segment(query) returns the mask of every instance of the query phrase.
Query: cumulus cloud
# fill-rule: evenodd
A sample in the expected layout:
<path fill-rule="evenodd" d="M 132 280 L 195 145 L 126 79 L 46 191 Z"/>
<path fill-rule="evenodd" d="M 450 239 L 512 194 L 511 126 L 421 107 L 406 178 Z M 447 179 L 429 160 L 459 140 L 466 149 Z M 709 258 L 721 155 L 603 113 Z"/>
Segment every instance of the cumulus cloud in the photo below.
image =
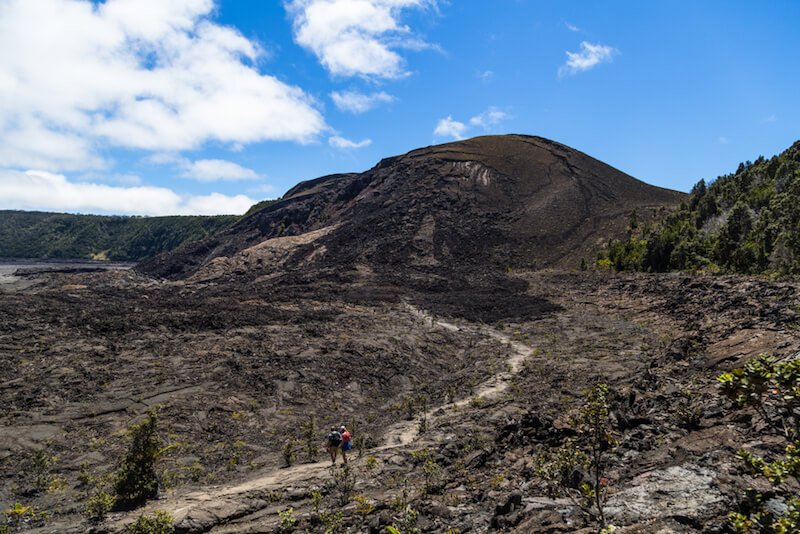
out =
<path fill-rule="evenodd" d="M 315 54 L 321 63 L 331 74 L 339 76 L 359 76 L 390 79 L 405 76 L 406 72 L 403 58 L 395 50 L 404 48 L 417 50 L 428 47 L 427 43 L 412 36 L 410 28 L 399 23 L 402 10 L 435 5 L 435 0 L 291 0 L 284 3 L 293 23 L 295 41 Z"/>
<path fill-rule="evenodd" d="M 394 97 L 384 92 L 375 92 L 367 94 L 356 91 L 345 91 L 341 92 L 332 92 L 331 97 L 334 103 L 340 110 L 358 114 L 366 112 L 378 106 L 383 103 L 388 103 L 394 101 Z"/>
<path fill-rule="evenodd" d="M 481 128 L 486 133 L 510 117 L 507 113 L 493 106 L 491 106 L 484 112 L 469 119 L 468 124 L 455 120 L 450 116 L 439 120 L 433 134 L 438 137 L 447 137 L 458 140 L 463 139 L 465 135 L 469 132 L 471 128 Z"/>
<path fill-rule="evenodd" d="M 143 159 L 145 162 L 156 165 L 170 165 L 176 167 L 182 177 L 204 182 L 254 180 L 264 177 L 256 171 L 227 160 L 217 159 L 204 159 L 193 161 L 174 153 L 155 153 Z"/>
<path fill-rule="evenodd" d="M 487 130 L 499 124 L 503 121 L 508 118 L 508 114 L 494 107 L 491 107 L 479 115 L 475 116 L 470 119 L 470 124 Z"/>
<path fill-rule="evenodd" d="M 191 162 L 187 161 L 183 164 L 184 169 L 182 176 L 204 182 L 219 181 L 256 180 L 262 177 L 253 170 L 230 161 L 217 159 L 204 159 Z"/>
<path fill-rule="evenodd" d="M 372 143 L 372 139 L 365 139 L 359 142 L 355 142 L 351 140 L 344 138 L 340 136 L 332 136 L 329 140 L 329 145 L 334 148 L 341 149 L 358 149 L 363 148 L 368 146 Z"/>
<path fill-rule="evenodd" d="M 439 120 L 434 131 L 434 135 L 438 137 L 448 137 L 459 140 L 464 138 L 464 134 L 467 130 L 467 125 L 461 122 L 454 120 L 450 115 L 447 117 Z"/>
<path fill-rule="evenodd" d="M 206 195 L 182 195 L 163 187 L 142 186 L 128 187 L 94 183 L 72 182 L 63 175 L 40 171 L 19 172 L 13 171 L 0 171 L 0 209 L 15 209 L 146 215 L 191 215 L 244 214 L 256 201 L 244 195 L 227 196 L 216 192 Z"/>
<path fill-rule="evenodd" d="M 592 44 L 584 41 L 580 43 L 581 50 L 578 52 L 566 52 L 567 58 L 567 62 L 559 68 L 559 77 L 567 75 L 573 75 L 590 69 L 602 63 L 611 62 L 615 53 L 618 52 L 613 48 L 605 45 L 597 44 Z"/>
<path fill-rule="evenodd" d="M 311 141 L 327 128 L 312 99 L 303 90 L 258 71 L 259 47 L 234 29 L 212 22 L 213 0 L 108 0 L 102 3 L 83 0 L 3 0 L 0 4 L 0 49 L 10 53 L 0 54 L 0 165 L 61 171 L 103 167 L 102 149 L 110 147 L 176 151 L 197 148 L 207 141 L 241 144 L 269 140 Z"/>

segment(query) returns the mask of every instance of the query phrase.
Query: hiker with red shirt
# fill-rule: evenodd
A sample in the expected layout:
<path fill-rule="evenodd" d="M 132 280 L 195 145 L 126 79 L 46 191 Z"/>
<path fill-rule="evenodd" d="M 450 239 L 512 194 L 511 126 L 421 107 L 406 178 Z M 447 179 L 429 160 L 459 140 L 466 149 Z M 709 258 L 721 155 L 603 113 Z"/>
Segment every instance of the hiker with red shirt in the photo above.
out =
<path fill-rule="evenodd" d="M 351 449 L 351 435 L 344 425 L 342 425 L 339 431 L 342 439 L 341 446 L 341 450 L 344 463 L 346 464 L 347 462 L 346 452 Z"/>

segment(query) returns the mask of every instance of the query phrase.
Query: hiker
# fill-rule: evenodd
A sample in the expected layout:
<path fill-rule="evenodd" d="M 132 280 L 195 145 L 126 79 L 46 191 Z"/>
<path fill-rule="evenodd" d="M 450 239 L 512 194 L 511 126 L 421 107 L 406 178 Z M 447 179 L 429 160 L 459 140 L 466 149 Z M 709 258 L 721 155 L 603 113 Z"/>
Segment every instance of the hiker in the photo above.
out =
<path fill-rule="evenodd" d="M 334 465 L 336 460 L 338 450 L 339 450 L 342 440 L 341 434 L 337 431 L 335 427 L 332 427 L 330 432 L 327 436 L 327 446 L 331 459 L 332 465 Z"/>
<path fill-rule="evenodd" d="M 351 449 L 351 435 L 344 425 L 342 425 L 339 430 L 341 437 L 341 450 L 344 463 L 346 464 L 347 462 L 346 452 Z"/>

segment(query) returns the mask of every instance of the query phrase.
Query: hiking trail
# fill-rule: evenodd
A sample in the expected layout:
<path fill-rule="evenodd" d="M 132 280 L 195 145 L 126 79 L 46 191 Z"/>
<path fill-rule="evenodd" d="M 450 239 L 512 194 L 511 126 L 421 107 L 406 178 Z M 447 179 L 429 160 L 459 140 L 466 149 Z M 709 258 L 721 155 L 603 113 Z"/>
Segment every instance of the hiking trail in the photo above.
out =
<path fill-rule="evenodd" d="M 290 467 L 273 470 L 255 478 L 246 481 L 224 486 L 208 486 L 183 494 L 153 501 L 133 513 L 122 516 L 109 523 L 109 532 L 121 532 L 142 513 L 149 513 L 156 509 L 165 511 L 171 514 L 178 529 L 182 532 L 198 533 L 203 532 L 222 532 L 226 523 L 258 514 L 273 503 L 274 492 L 281 490 L 293 490 L 299 487 L 320 486 L 327 477 L 331 463 L 327 460 L 315 463 L 297 464 Z M 535 352 L 535 348 L 513 340 L 509 336 L 486 325 L 467 324 L 459 325 L 442 320 L 406 302 L 405 309 L 430 328 L 440 328 L 454 332 L 465 332 L 469 331 L 487 336 L 506 345 L 511 352 L 506 362 L 506 370 L 492 376 L 477 386 L 470 397 L 453 402 L 429 407 L 428 424 L 470 404 L 474 398 L 491 399 L 500 395 L 508 388 L 515 374 L 519 373 L 525 361 Z M 419 422 L 416 418 L 391 425 L 386 430 L 387 439 L 383 445 L 368 450 L 371 454 L 376 454 L 408 446 L 416 442 L 419 435 Z M 353 455 L 350 464 L 357 464 L 363 461 Z"/>

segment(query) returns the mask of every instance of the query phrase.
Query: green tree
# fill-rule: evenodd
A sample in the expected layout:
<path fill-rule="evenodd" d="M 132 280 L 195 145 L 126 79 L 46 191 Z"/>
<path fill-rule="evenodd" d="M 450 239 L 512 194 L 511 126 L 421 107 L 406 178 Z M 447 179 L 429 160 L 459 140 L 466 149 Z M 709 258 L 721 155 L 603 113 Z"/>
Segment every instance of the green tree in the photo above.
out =
<path fill-rule="evenodd" d="M 136 504 L 157 496 L 159 485 L 156 464 L 159 457 L 163 454 L 162 441 L 157 432 L 158 417 L 155 410 L 151 410 L 144 421 L 133 425 L 128 430 L 130 441 L 129 447 L 122 462 L 115 475 L 114 488 L 119 503 L 127 503 Z"/>

